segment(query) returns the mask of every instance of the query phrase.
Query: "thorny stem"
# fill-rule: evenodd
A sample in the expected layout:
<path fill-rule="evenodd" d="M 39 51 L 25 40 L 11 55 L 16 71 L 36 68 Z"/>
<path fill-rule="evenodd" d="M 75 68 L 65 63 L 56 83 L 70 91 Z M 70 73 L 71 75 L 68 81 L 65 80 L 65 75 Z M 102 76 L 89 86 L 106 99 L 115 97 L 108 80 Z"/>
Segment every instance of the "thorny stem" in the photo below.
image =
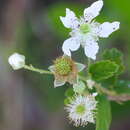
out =
<path fill-rule="evenodd" d="M 26 65 L 25 64 L 24 69 L 26 69 L 32 71 L 37 72 L 41 74 L 50 74 L 51 76 L 52 72 L 46 70 L 38 69 L 34 67 L 31 65 L 30 66 Z"/>

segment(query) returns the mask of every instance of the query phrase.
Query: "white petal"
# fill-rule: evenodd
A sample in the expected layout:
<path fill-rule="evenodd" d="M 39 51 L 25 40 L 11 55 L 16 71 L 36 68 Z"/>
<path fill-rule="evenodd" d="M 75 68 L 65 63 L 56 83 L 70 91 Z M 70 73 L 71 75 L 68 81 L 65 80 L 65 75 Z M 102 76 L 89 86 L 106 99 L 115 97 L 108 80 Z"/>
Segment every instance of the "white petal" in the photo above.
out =
<path fill-rule="evenodd" d="M 66 28 L 70 28 L 74 29 L 78 27 L 79 26 L 79 22 L 77 17 L 76 17 L 74 12 L 67 8 L 66 11 L 66 16 L 64 17 L 60 16 L 60 19 Z"/>
<path fill-rule="evenodd" d="M 87 43 L 84 49 L 85 51 L 85 55 L 90 58 L 94 60 L 96 60 L 96 54 L 98 53 L 99 47 L 97 42 L 93 41 L 89 42 L 91 43 Z"/>
<path fill-rule="evenodd" d="M 55 72 L 55 66 L 53 64 L 51 67 L 50 65 L 48 69 L 52 72 Z"/>
<path fill-rule="evenodd" d="M 103 6 L 103 1 L 101 0 L 99 0 L 95 2 L 89 7 L 84 10 L 84 15 L 85 21 L 90 21 L 97 16 L 98 16 Z"/>
<path fill-rule="evenodd" d="M 54 82 L 54 86 L 55 88 L 61 86 L 63 86 L 65 83 L 65 81 L 63 81 L 55 79 Z"/>
<path fill-rule="evenodd" d="M 91 95 L 94 97 L 95 97 L 99 94 L 96 92 Z"/>
<path fill-rule="evenodd" d="M 95 123 L 94 118 L 94 114 L 90 111 L 89 113 L 88 111 L 87 120 L 87 121 L 91 123 Z"/>
<path fill-rule="evenodd" d="M 76 63 L 77 69 L 78 67 L 78 72 L 80 72 L 84 69 L 85 69 L 86 66 L 85 65 L 80 63 Z"/>
<path fill-rule="evenodd" d="M 65 40 L 63 44 L 62 49 L 65 55 L 71 56 L 71 52 L 69 51 L 75 51 L 79 49 L 80 45 L 80 44 L 76 38 L 70 38 L 66 40 Z"/>
<path fill-rule="evenodd" d="M 98 35 L 100 37 L 107 38 L 110 34 L 119 29 L 120 26 L 120 22 L 114 22 L 112 23 L 106 22 L 104 23 L 99 26 Z"/>

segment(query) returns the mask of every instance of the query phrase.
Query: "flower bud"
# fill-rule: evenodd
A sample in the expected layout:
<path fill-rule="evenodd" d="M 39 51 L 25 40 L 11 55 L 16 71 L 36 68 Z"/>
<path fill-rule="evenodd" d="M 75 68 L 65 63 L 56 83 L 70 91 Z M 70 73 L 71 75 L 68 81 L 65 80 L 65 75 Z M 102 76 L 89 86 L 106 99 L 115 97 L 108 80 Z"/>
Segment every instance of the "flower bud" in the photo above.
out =
<path fill-rule="evenodd" d="M 11 65 L 14 70 L 17 70 L 23 68 L 25 64 L 25 56 L 21 55 L 17 53 L 15 53 L 11 55 L 8 59 L 9 64 Z"/>
<path fill-rule="evenodd" d="M 77 83 L 73 85 L 73 88 L 76 93 L 82 94 L 84 91 L 86 87 L 84 83 L 85 82 L 79 81 Z"/>
<path fill-rule="evenodd" d="M 95 82 L 93 80 L 89 79 L 87 81 L 87 85 L 89 89 L 93 89 L 93 88 L 95 84 Z"/>

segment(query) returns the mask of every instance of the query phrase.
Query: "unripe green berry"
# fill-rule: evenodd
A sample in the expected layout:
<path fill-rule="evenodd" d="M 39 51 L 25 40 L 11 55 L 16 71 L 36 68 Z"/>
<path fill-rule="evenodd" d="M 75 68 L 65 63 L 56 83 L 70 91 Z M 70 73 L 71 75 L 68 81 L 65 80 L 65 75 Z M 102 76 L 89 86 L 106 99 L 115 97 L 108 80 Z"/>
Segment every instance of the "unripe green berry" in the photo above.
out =
<path fill-rule="evenodd" d="M 72 70 L 72 61 L 67 57 L 61 57 L 57 59 L 56 58 L 55 65 L 56 73 L 58 73 L 60 75 L 65 76 L 63 75 L 68 75 Z"/>

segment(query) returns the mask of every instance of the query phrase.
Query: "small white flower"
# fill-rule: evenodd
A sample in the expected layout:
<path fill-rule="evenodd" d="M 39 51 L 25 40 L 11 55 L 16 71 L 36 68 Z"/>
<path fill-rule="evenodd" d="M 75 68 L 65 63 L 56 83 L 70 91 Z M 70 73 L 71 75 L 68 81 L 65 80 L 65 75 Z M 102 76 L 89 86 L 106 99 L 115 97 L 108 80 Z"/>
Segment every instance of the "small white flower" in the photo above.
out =
<path fill-rule="evenodd" d="M 48 69 L 54 74 L 55 78 L 54 83 L 54 87 L 57 87 L 62 86 L 67 82 L 71 83 L 69 84 L 73 84 L 77 83 L 78 73 L 79 72 L 81 72 L 86 66 L 80 63 L 78 63 L 72 60 L 71 57 L 65 56 L 63 56 L 58 58 L 54 61 L 54 65 L 51 65 Z"/>
<path fill-rule="evenodd" d="M 15 53 L 11 55 L 8 59 L 9 64 L 11 65 L 14 70 L 17 70 L 23 68 L 25 64 L 25 56 L 21 55 L 17 53 Z"/>
<path fill-rule="evenodd" d="M 95 113 L 97 102 L 95 99 L 95 96 L 89 95 L 87 96 L 77 96 L 73 99 L 72 99 L 71 103 L 66 106 L 65 109 L 68 113 L 69 114 L 68 116 L 71 122 L 75 124 L 74 125 L 77 127 L 78 126 L 86 126 L 89 122 L 91 123 L 95 123 Z"/>
<path fill-rule="evenodd" d="M 84 10 L 84 15 L 80 19 L 76 17 L 75 13 L 69 9 L 67 7 L 66 12 L 66 16 L 64 17 L 59 17 L 66 28 L 70 28 L 72 30 L 70 34 L 71 36 L 70 38 L 64 41 L 62 48 L 63 51 L 66 55 L 71 56 L 71 51 L 75 51 L 79 49 L 80 45 L 84 48 L 85 54 L 88 57 L 94 60 L 96 59 L 96 54 L 98 53 L 99 49 L 98 42 L 100 37 L 105 38 L 106 38 L 113 32 L 119 29 L 120 22 L 115 22 L 109 23 L 111 22 L 105 22 L 102 24 L 99 23 L 94 21 L 93 19 L 97 16 L 98 16 L 103 6 L 103 1 L 101 0 L 99 0 L 95 2 L 89 7 Z"/>
<path fill-rule="evenodd" d="M 88 81 L 87 79 L 87 85 L 89 89 L 92 89 L 94 87 L 95 83 L 93 80 L 89 79 Z"/>

